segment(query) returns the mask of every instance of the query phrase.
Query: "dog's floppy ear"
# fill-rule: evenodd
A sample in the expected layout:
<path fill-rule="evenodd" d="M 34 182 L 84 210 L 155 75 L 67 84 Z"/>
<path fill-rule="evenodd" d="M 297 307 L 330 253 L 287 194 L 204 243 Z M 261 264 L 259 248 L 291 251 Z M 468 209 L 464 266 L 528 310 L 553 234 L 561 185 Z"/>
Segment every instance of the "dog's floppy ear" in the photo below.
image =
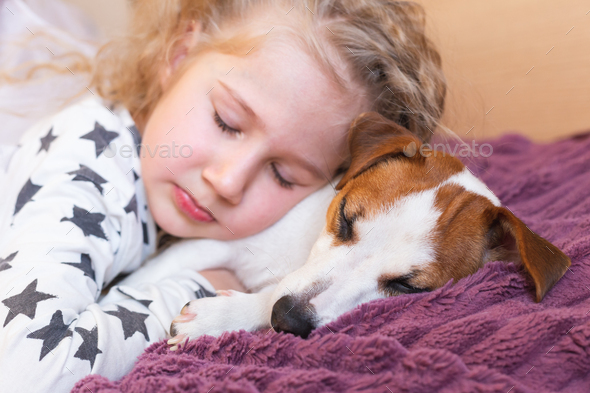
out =
<path fill-rule="evenodd" d="M 503 207 L 494 207 L 492 210 L 493 220 L 488 233 L 490 260 L 512 261 L 523 264 L 529 274 L 533 278 L 536 290 L 536 301 L 540 302 L 545 295 L 564 274 L 571 264 L 570 258 L 548 241 L 533 232 L 519 219 L 507 209 Z"/>
<path fill-rule="evenodd" d="M 419 159 L 424 157 L 417 153 L 421 145 L 420 139 L 403 127 L 375 112 L 364 112 L 357 117 L 353 122 L 349 130 L 348 143 L 351 156 L 351 162 L 349 168 L 341 179 L 336 187 L 337 191 L 343 188 L 346 183 L 385 157 L 402 154 L 409 158 Z"/>

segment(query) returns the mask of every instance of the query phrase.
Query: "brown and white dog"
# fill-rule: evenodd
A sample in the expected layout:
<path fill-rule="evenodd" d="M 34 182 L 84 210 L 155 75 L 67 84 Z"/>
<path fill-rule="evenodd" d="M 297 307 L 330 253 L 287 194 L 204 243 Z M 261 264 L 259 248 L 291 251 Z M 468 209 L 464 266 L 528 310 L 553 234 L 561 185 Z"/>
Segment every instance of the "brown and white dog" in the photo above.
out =
<path fill-rule="evenodd" d="M 535 299 L 539 303 L 550 288 L 561 278 L 571 263 L 569 258 L 556 247 L 532 231 L 500 203 L 499 199 L 455 157 L 423 148 L 419 139 L 402 127 L 370 111 L 358 117 L 348 133 L 352 164 L 336 187 L 337 195 L 328 187 L 309 197 L 275 225 L 255 236 L 231 242 L 204 240 L 183 241 L 151 262 L 152 273 L 159 277 L 175 263 L 199 269 L 226 267 L 232 270 L 253 293 L 242 293 L 235 291 L 216 291 L 221 296 L 198 299 L 188 303 L 171 325 L 172 349 L 183 340 L 206 334 L 218 336 L 225 331 L 243 329 L 251 331 L 267 327 L 305 337 L 315 328 L 331 321 L 362 303 L 379 298 L 434 290 L 452 279 L 456 281 L 474 273 L 488 261 L 511 261 L 522 263 L 533 280 L 536 288 Z M 328 202 L 325 220 L 318 220 L 318 209 L 325 211 Z"/>
<path fill-rule="evenodd" d="M 569 258 L 551 243 L 534 233 L 508 209 L 501 206 L 499 199 L 455 157 L 420 148 L 422 143 L 407 130 L 375 113 L 369 113 L 356 120 L 351 130 L 349 144 L 352 155 L 352 165 L 336 187 L 340 192 L 329 206 L 326 226 L 313 248 L 306 264 L 283 280 L 273 295 L 272 325 L 276 331 L 287 331 L 305 337 L 313 329 L 331 321 L 361 303 L 388 296 L 429 291 L 442 286 L 452 279 L 456 281 L 474 273 L 488 261 L 513 261 L 523 264 L 535 283 L 537 302 L 541 301 L 545 294 L 562 276 L 571 263 Z"/>

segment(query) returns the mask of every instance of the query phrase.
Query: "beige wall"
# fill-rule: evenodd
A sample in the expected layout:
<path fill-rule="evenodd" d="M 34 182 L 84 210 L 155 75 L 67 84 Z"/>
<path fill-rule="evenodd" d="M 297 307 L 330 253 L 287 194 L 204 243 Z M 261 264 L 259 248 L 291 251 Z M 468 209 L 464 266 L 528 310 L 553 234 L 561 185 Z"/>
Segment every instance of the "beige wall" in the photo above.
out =
<path fill-rule="evenodd" d="M 440 48 L 449 84 L 448 103 L 444 118 L 446 124 L 464 138 L 488 138 L 513 130 L 527 135 L 536 140 L 546 141 L 590 129 L 590 5 L 587 1 L 577 0 L 556 1 L 552 0 L 418 0 L 427 10 L 427 31 Z M 123 30 L 127 13 L 124 0 L 66 0 L 84 7 L 99 23 L 106 35 L 113 35 Z"/>
<path fill-rule="evenodd" d="M 418 0 L 427 10 L 428 31 L 440 48 L 450 86 L 445 122 L 461 136 L 474 126 L 468 137 L 474 134 L 478 138 L 496 136 L 510 130 L 516 130 L 536 140 L 546 141 L 584 130 L 590 130 L 590 13 L 590 2 L 574 0 L 561 1 L 547 0 L 505 0 L 497 1 L 475 0 Z"/>

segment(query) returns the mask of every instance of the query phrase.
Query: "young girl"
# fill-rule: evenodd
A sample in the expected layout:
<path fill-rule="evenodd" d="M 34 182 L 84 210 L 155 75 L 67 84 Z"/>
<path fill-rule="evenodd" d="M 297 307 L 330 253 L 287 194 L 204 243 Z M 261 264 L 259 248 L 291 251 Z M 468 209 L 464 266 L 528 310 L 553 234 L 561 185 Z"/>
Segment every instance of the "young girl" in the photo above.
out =
<path fill-rule="evenodd" d="M 423 9 L 413 3 L 376 0 L 321 0 L 302 2 L 269 0 L 151 0 L 138 3 L 128 35 L 104 47 L 97 56 L 88 98 L 34 125 L 22 138 L 19 148 L 10 161 L 0 197 L 0 302 L 0 385 L 4 391 L 69 391 L 77 380 L 92 372 L 117 380 L 130 370 L 143 349 L 167 336 L 170 323 L 185 303 L 198 297 L 215 295 L 216 288 L 243 289 L 233 276 L 219 272 L 178 271 L 175 277 L 136 287 L 113 286 L 104 298 L 99 294 L 118 274 L 134 272 L 156 248 L 157 228 L 176 237 L 230 239 L 252 235 L 270 226 L 301 200 L 344 171 L 348 165 L 347 132 L 350 122 L 360 113 L 374 109 L 428 141 L 443 111 L 445 84 L 439 55 L 425 35 Z"/>

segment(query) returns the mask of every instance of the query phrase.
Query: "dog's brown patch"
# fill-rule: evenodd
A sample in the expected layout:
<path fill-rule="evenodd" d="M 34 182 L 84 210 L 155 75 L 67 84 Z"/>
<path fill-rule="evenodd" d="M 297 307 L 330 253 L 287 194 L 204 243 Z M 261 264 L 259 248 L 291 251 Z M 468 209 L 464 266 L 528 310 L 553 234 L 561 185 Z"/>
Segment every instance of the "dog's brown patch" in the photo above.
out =
<path fill-rule="evenodd" d="M 536 288 L 536 300 L 540 301 L 548 290 L 561 278 L 571 263 L 568 257 L 549 242 L 532 232 L 506 208 L 496 206 L 487 198 L 469 191 L 457 184 L 447 184 L 437 190 L 434 207 L 442 212 L 436 224 L 433 241 L 437 256 L 431 263 L 402 277 L 385 274 L 379 280 L 379 288 L 387 286 L 387 281 L 402 280 L 416 289 L 409 292 L 440 287 L 452 278 L 456 280 L 474 273 L 488 261 L 497 260 L 522 262 L 534 281 Z M 354 222 L 358 219 L 372 220 L 403 197 L 437 187 L 451 176 L 464 170 L 464 165 L 457 158 L 422 148 L 419 140 L 402 127 L 377 114 L 365 113 L 354 122 L 349 135 L 349 141 L 352 158 L 350 167 L 337 186 L 341 191 L 331 203 L 327 213 L 327 231 L 333 235 L 332 247 L 345 244 L 350 246 L 355 244 L 361 239 L 354 229 Z"/>
<path fill-rule="evenodd" d="M 441 212 L 435 227 L 434 247 L 436 254 L 435 261 L 423 268 L 418 281 L 420 285 L 432 288 L 440 287 L 452 278 L 456 280 L 474 273 L 484 265 L 488 244 L 486 237 L 491 219 L 484 214 L 487 208 L 493 206 L 490 200 L 480 195 L 465 190 L 462 186 L 455 184 L 448 184 L 438 188 L 435 200 L 435 208 Z"/>
<path fill-rule="evenodd" d="M 340 236 L 343 226 L 346 225 L 345 218 L 352 222 L 359 218 L 372 219 L 382 212 L 388 206 L 392 206 L 401 198 L 436 187 L 442 182 L 463 169 L 462 163 L 456 158 L 439 154 L 435 157 L 432 155 L 423 159 L 416 159 L 412 157 L 400 156 L 391 157 L 387 155 L 367 169 L 346 183 L 330 205 L 326 216 L 327 229 L 334 237 L 333 246 L 345 245 L 354 245 L 359 239 L 354 230 L 349 238 L 345 239 Z M 431 153 L 431 150 L 424 150 L 425 153 Z M 345 202 L 342 207 L 343 198 Z"/>

